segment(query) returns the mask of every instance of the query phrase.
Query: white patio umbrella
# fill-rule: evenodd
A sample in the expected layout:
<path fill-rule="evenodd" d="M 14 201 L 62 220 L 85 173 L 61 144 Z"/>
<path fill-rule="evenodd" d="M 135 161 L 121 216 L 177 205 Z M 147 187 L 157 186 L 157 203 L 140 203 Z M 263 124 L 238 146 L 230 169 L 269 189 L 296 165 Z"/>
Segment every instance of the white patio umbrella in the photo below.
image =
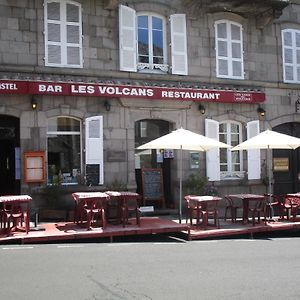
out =
<path fill-rule="evenodd" d="M 182 206 L 181 208 L 182 200 L 182 150 L 199 151 L 206 151 L 215 148 L 230 148 L 231 146 L 213 139 L 204 136 L 182 128 L 180 128 L 170 133 L 158 138 L 136 148 L 140 150 L 149 149 L 176 149 L 180 150 L 180 167 L 179 171 L 180 179 L 180 188 L 179 211 L 179 220 L 181 223 L 182 215 Z"/>
<path fill-rule="evenodd" d="M 300 145 L 300 139 L 292 136 L 280 133 L 270 130 L 266 130 L 232 148 L 231 151 L 241 150 L 260 149 L 267 149 L 267 153 L 268 159 L 267 163 L 268 167 L 268 177 L 269 181 L 268 186 L 269 195 L 273 194 L 272 193 L 271 176 L 272 168 L 271 153 L 271 149 L 297 149 Z M 271 195 L 270 198 L 271 201 Z"/>

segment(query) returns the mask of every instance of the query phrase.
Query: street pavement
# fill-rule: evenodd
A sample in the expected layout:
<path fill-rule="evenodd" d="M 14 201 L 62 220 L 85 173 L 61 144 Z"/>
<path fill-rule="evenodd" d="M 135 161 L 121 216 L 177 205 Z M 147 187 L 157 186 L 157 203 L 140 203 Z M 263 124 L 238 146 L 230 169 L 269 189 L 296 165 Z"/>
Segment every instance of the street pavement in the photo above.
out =
<path fill-rule="evenodd" d="M 238 299 L 290 299 L 300 299 L 300 287 L 299 283 L 300 271 L 300 234 L 285 236 L 275 236 L 271 237 L 261 236 L 257 239 L 247 239 L 243 238 L 197 241 L 181 241 L 180 236 L 174 237 L 158 235 L 121 238 L 112 243 L 100 241 L 55 244 L 33 245 L 0 245 L 0 262 L 1 278 L 0 299 L 40 299 L 73 299 L 98 300 L 119 299 Z"/>

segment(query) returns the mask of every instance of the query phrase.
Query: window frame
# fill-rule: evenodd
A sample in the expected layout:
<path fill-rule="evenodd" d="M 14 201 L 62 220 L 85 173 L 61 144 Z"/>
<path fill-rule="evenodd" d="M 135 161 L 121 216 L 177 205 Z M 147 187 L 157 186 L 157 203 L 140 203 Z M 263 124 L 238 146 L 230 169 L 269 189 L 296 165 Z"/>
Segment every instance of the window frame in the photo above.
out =
<path fill-rule="evenodd" d="M 233 164 L 232 159 L 233 152 L 229 149 L 220 149 L 220 151 L 226 151 L 227 153 L 227 162 L 226 164 L 221 162 L 221 154 L 220 157 L 220 174 L 221 180 L 240 179 L 244 177 L 244 173 L 245 173 L 244 169 L 243 160 L 243 152 L 242 150 L 238 151 L 234 151 L 234 153 L 240 152 L 239 153 L 240 164 Z M 227 137 L 225 141 L 222 141 L 230 145 L 231 145 L 232 136 L 231 125 L 237 125 L 239 128 L 239 134 L 238 132 L 239 140 L 238 144 L 239 142 L 240 144 L 243 140 L 243 127 L 241 123 L 233 120 L 224 120 L 226 121 L 219 122 L 219 140 L 221 140 L 220 138 L 221 134 L 225 134 L 220 129 L 221 125 L 226 125 L 227 129 L 226 133 Z M 222 165 L 227 165 L 227 171 L 222 171 L 221 168 Z M 239 171 L 234 171 L 233 168 L 234 165 L 239 165 Z"/>
<path fill-rule="evenodd" d="M 61 115 L 62 116 L 57 116 L 48 118 L 47 121 L 47 130 L 46 134 L 47 140 L 47 149 L 46 154 L 48 159 L 48 143 L 49 135 L 63 135 L 67 136 L 74 135 L 79 135 L 80 147 L 80 167 L 79 165 L 80 170 L 80 174 L 83 174 L 83 158 L 82 151 L 83 147 L 82 138 L 83 133 L 82 132 L 82 122 L 83 121 L 78 118 L 69 116 Z M 80 126 L 79 131 L 50 131 L 48 130 L 49 120 L 58 119 L 58 118 L 62 118 L 71 119 L 78 121 Z M 47 158 L 47 165 L 46 169 L 47 173 L 47 185 L 51 185 L 53 183 L 49 183 L 49 163 Z M 63 182 L 60 184 L 65 185 L 76 185 L 80 183 L 80 182 L 65 183 Z"/>
<path fill-rule="evenodd" d="M 282 54 L 283 74 L 283 82 L 288 83 L 300 83 L 300 61 L 298 64 L 297 61 L 297 52 L 298 50 L 300 55 L 300 46 L 298 47 L 297 48 L 296 39 L 296 34 L 300 34 L 300 30 L 287 28 L 289 29 L 285 29 L 281 31 L 282 39 Z M 284 37 L 285 33 L 291 33 L 292 35 L 292 45 L 290 46 L 285 44 L 284 41 Z M 288 49 L 292 50 L 292 62 L 288 64 L 285 60 L 285 53 L 286 49 Z M 286 78 L 287 76 L 286 67 L 291 67 L 293 72 L 293 80 L 288 79 Z M 299 74 L 297 76 L 297 70 L 299 70 Z M 297 77 L 299 78 L 297 81 Z"/>
<path fill-rule="evenodd" d="M 222 20 L 218 20 L 214 22 L 215 28 L 215 43 L 216 65 L 216 75 L 218 78 L 237 79 L 244 79 L 245 75 L 244 65 L 244 61 L 243 38 L 243 27 L 240 23 L 224 19 Z M 240 59 L 232 57 L 232 47 L 233 43 L 240 43 L 240 51 L 241 57 Z M 228 67 L 228 75 L 220 74 L 219 69 L 219 64 L 221 59 L 227 61 Z M 223 23 L 226 24 L 226 34 L 227 38 L 222 38 L 218 37 L 218 25 Z M 227 52 L 227 56 L 219 56 L 219 47 L 218 42 L 221 41 L 226 42 Z M 239 27 L 240 31 L 240 40 L 233 39 L 231 32 L 231 25 Z M 239 76 L 233 75 L 233 62 L 241 62 L 241 75 Z"/>
<path fill-rule="evenodd" d="M 83 38 L 82 29 L 82 8 L 81 4 L 75 1 L 67 0 L 59 0 L 61 1 L 53 0 L 44 0 L 44 35 L 45 55 L 44 59 L 45 61 L 45 66 L 54 67 L 80 68 L 83 68 L 83 47 L 82 42 Z M 58 42 L 49 41 L 48 36 L 48 23 L 52 24 L 56 24 L 60 26 L 60 41 Z M 75 25 L 79 27 L 79 43 L 73 43 L 67 42 L 67 25 L 75 26 Z M 49 62 L 49 56 L 48 47 L 49 45 L 60 46 L 61 63 L 55 63 Z M 60 13 L 61 15 L 59 20 L 49 20 L 47 12 L 48 12 L 48 3 L 58 3 L 60 6 Z M 69 46 L 74 46 L 78 47 L 79 51 L 79 64 L 68 64 L 68 59 L 67 50 Z M 79 11 L 79 18 L 78 22 L 67 21 L 67 6 L 68 4 L 77 6 Z"/>
<path fill-rule="evenodd" d="M 164 16 L 154 13 L 153 13 L 143 11 L 136 13 L 136 41 L 137 45 L 136 49 L 137 71 L 140 72 L 163 73 L 167 73 L 169 69 L 167 53 L 167 24 L 166 19 Z M 139 48 L 138 43 L 139 45 L 138 33 L 139 29 L 138 18 L 141 16 L 148 16 L 148 41 L 149 59 L 149 63 L 143 63 L 139 62 Z M 152 26 L 153 22 L 153 17 L 159 18 L 162 22 L 163 46 L 163 64 L 153 64 L 153 28 Z"/>

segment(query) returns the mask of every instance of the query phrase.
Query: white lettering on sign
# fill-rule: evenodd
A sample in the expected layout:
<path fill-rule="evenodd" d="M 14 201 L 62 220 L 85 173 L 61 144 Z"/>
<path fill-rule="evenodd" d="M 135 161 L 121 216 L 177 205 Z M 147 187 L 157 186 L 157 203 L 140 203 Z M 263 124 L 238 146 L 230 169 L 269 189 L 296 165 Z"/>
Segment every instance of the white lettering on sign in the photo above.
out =
<path fill-rule="evenodd" d="M 122 87 L 104 86 L 100 86 L 98 87 L 100 94 L 104 95 L 107 94 L 111 95 L 128 96 L 146 96 L 151 97 L 155 94 L 154 93 L 153 89 L 147 88 L 142 88 Z"/>
<path fill-rule="evenodd" d="M 0 83 L 0 90 L 17 90 L 17 85 L 14 83 Z"/>
<path fill-rule="evenodd" d="M 41 92 L 45 92 L 58 93 L 62 93 L 62 86 L 60 85 L 54 85 L 48 84 L 50 85 L 46 84 L 48 85 L 43 84 L 39 84 L 38 87 L 38 91 Z"/>
<path fill-rule="evenodd" d="M 220 93 L 212 92 L 198 92 L 178 91 L 162 91 L 162 98 L 171 98 L 190 99 L 199 99 L 214 100 L 218 100 L 220 96 Z"/>
<path fill-rule="evenodd" d="M 96 91 L 95 90 L 94 86 L 88 85 L 82 85 L 74 86 L 76 85 L 71 85 L 71 92 L 77 94 L 92 94 Z"/>

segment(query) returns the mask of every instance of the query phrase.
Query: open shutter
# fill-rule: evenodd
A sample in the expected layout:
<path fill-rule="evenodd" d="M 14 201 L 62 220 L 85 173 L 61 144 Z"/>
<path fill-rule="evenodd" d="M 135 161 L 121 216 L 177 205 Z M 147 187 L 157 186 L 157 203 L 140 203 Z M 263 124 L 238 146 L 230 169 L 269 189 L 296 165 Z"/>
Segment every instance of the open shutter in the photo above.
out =
<path fill-rule="evenodd" d="M 170 16 L 171 34 L 171 43 L 172 65 L 172 74 L 184 75 L 188 74 L 187 51 L 187 47 L 186 24 L 186 18 L 185 14 L 175 14 Z"/>
<path fill-rule="evenodd" d="M 136 14 L 135 10 L 126 6 L 120 5 L 119 8 L 119 44 L 120 66 L 120 71 L 128 71 L 137 72 L 137 65 L 136 42 Z"/>
<path fill-rule="evenodd" d="M 89 179 L 91 183 L 98 184 L 103 184 L 103 116 L 95 116 L 86 119 L 86 125 L 85 136 L 86 172 L 87 179 Z"/>
<path fill-rule="evenodd" d="M 61 29 L 61 6 L 59 2 L 46 2 L 44 9 L 45 35 L 45 66 L 52 66 L 59 65 L 62 63 L 62 59 L 61 55 L 62 51 L 62 42 L 61 38 L 62 34 Z"/>
<path fill-rule="evenodd" d="M 218 148 L 206 151 L 206 172 L 207 176 L 209 179 L 209 181 L 220 181 L 220 152 Z M 219 124 L 217 121 L 209 119 L 205 119 L 205 135 L 210 138 L 217 140 L 219 140 Z"/>
<path fill-rule="evenodd" d="M 249 180 L 256 179 L 260 179 L 261 177 L 261 162 L 260 149 L 252 149 L 247 151 L 248 171 L 248 178 Z M 251 138 L 255 136 L 260 133 L 259 124 L 259 120 L 253 120 L 255 121 L 248 122 L 247 125 L 247 139 Z"/>

